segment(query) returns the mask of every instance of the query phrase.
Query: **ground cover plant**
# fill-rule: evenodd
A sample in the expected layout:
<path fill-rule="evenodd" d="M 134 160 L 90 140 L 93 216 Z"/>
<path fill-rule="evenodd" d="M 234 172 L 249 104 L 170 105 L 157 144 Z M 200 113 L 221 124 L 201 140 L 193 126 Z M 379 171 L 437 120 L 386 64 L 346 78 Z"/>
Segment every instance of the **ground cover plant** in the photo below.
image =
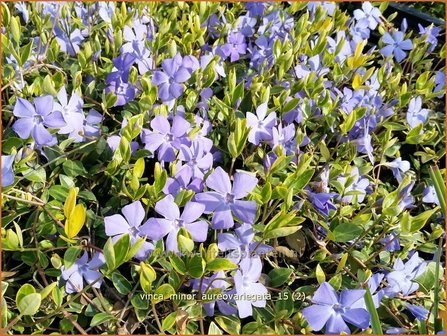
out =
<path fill-rule="evenodd" d="M 382 15 L 388 4 L 365 2 L 351 13 L 330 2 L 221 3 L 217 2 L 138 3 L 86 2 L 2 3 L 2 291 L 1 320 L 4 334 L 223 334 L 397 333 L 434 334 L 445 331 L 444 249 L 445 229 L 445 27 L 423 26 L 413 31 L 406 22 Z"/>

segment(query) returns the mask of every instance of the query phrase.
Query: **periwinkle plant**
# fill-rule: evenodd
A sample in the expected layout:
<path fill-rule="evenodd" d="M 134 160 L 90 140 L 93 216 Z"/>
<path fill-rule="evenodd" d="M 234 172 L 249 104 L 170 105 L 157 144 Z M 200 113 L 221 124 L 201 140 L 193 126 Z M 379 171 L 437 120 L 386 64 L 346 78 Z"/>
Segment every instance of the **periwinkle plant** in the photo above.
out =
<path fill-rule="evenodd" d="M 445 295 L 443 283 L 445 198 L 440 167 L 445 159 L 444 102 L 445 79 L 443 27 L 419 25 L 415 31 L 407 21 L 385 16 L 388 3 L 363 3 L 351 12 L 332 2 L 291 3 L 123 2 L 24 3 L 2 5 L 3 32 L 2 101 L 2 268 L 2 323 L 4 334 L 58 333 L 67 334 L 223 334 L 394 333 L 433 334 L 442 332 L 441 313 Z"/>

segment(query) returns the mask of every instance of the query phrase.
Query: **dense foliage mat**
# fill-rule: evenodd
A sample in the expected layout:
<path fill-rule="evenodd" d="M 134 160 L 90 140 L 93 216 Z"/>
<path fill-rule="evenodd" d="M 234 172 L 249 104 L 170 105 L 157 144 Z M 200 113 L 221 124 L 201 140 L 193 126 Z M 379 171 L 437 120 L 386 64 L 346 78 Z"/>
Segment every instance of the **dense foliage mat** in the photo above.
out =
<path fill-rule="evenodd" d="M 444 27 L 427 26 L 412 31 L 405 20 L 396 25 L 392 16 L 383 17 L 388 3 L 363 3 L 350 15 L 334 3 L 277 2 L 273 3 L 164 2 L 136 3 L 91 2 L 79 3 L 2 3 L 2 316 L 3 333 L 147 334 L 326 333 L 441 333 L 445 314 L 444 268 L 445 208 L 445 61 Z"/>

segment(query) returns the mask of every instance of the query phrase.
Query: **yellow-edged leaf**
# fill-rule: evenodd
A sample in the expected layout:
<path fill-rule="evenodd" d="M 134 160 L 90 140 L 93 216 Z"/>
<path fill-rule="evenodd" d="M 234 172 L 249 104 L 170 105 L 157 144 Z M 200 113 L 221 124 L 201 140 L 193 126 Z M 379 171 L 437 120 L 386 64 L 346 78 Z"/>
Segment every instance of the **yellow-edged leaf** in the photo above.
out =
<path fill-rule="evenodd" d="M 354 90 L 358 90 L 362 84 L 362 80 L 359 74 L 357 72 L 354 76 L 352 86 Z"/>
<path fill-rule="evenodd" d="M 78 192 L 79 189 L 76 187 L 77 188 L 72 187 L 70 189 L 64 205 L 64 214 L 67 219 L 73 214 L 75 207 L 76 203 L 76 199 Z"/>
<path fill-rule="evenodd" d="M 336 270 L 336 273 L 338 273 L 345 267 L 347 259 L 348 259 L 348 255 L 347 253 L 343 253 L 339 263 Z"/>
<path fill-rule="evenodd" d="M 81 204 L 77 204 L 74 208 L 73 212 L 65 222 L 65 232 L 68 238 L 72 238 L 76 236 L 84 225 L 86 217 L 86 211 L 85 207 Z"/>

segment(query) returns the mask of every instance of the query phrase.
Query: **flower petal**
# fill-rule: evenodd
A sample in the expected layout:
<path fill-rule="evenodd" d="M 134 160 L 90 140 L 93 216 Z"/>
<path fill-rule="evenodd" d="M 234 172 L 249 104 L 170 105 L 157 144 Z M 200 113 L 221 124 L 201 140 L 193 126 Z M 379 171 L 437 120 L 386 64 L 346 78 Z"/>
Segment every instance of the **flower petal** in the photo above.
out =
<path fill-rule="evenodd" d="M 144 218 L 145 214 L 145 213 L 144 209 L 140 201 L 136 201 L 122 208 L 122 212 L 127 221 L 128 224 L 132 227 L 138 227 L 142 222 Z"/>
<path fill-rule="evenodd" d="M 227 233 L 219 233 L 218 236 L 218 247 L 221 251 L 225 251 L 237 249 L 240 247 L 240 242 L 233 234 Z"/>
<path fill-rule="evenodd" d="M 323 328 L 327 321 L 333 314 L 333 310 L 331 306 L 319 305 L 313 305 L 308 307 L 307 307 L 302 310 L 302 314 L 314 332 L 315 331 L 319 331 Z"/>
<path fill-rule="evenodd" d="M 32 136 L 38 145 L 44 145 L 49 143 L 52 141 L 53 137 L 48 131 L 42 124 L 37 124 L 32 130 Z"/>
<path fill-rule="evenodd" d="M 245 172 L 237 172 L 234 177 L 232 192 L 236 199 L 238 199 L 242 198 L 246 196 L 254 189 L 258 182 L 258 179 L 250 174 L 249 174 Z"/>
<path fill-rule="evenodd" d="M 220 194 L 216 192 L 206 192 L 202 193 L 196 194 L 194 200 L 204 205 L 205 205 L 205 213 L 209 213 L 213 211 L 225 202 L 224 197 Z"/>
<path fill-rule="evenodd" d="M 31 103 L 24 99 L 19 97 L 14 107 L 13 112 L 14 116 L 21 117 L 31 117 L 35 115 L 36 113 L 35 109 Z"/>
<path fill-rule="evenodd" d="M 235 216 L 244 223 L 253 224 L 256 216 L 257 210 L 257 206 L 255 201 L 248 201 L 236 200 L 230 207 Z"/>
<path fill-rule="evenodd" d="M 202 220 L 203 221 L 197 221 L 199 222 L 185 224 L 185 227 L 191 235 L 194 242 L 203 242 L 207 239 L 208 229 L 209 227 L 207 222 Z"/>
<path fill-rule="evenodd" d="M 35 125 L 34 119 L 30 118 L 21 118 L 23 119 L 19 119 L 12 125 L 12 129 L 18 134 L 20 138 L 25 139 L 29 138 L 30 135 Z"/>
<path fill-rule="evenodd" d="M 42 116 L 46 116 L 52 112 L 53 110 L 53 97 L 49 95 L 45 96 L 39 97 L 34 98 L 34 104 L 36 109 L 36 113 Z"/>
<path fill-rule="evenodd" d="M 317 304 L 324 305 L 331 305 L 339 303 L 339 301 L 336 293 L 334 289 L 329 283 L 325 282 L 323 282 L 318 289 L 317 289 L 312 298 L 312 302 Z"/>
<path fill-rule="evenodd" d="M 365 294 L 365 290 L 358 289 L 358 290 L 352 289 L 354 290 L 343 290 L 340 294 L 340 302 L 343 306 L 347 307 L 351 307 L 354 303 L 363 298 Z"/>
<path fill-rule="evenodd" d="M 331 315 L 327 322 L 326 327 L 325 333 L 330 334 L 341 334 L 341 332 L 345 332 L 346 334 L 350 334 L 350 330 L 340 314 L 335 313 Z"/>
<path fill-rule="evenodd" d="M 155 211 L 166 218 L 172 220 L 178 219 L 180 217 L 180 213 L 179 209 L 177 205 L 174 201 L 174 199 L 172 195 L 168 195 L 156 203 L 155 207 Z"/>
<path fill-rule="evenodd" d="M 193 222 L 201 216 L 205 210 L 205 205 L 201 203 L 195 202 L 188 202 L 185 206 L 181 216 L 179 217 L 186 223 L 191 223 Z"/>
<path fill-rule="evenodd" d="M 230 179 L 228 175 L 221 167 L 217 167 L 208 177 L 206 181 L 206 183 L 207 187 L 225 195 L 231 192 L 231 184 Z"/>
<path fill-rule="evenodd" d="M 170 133 L 170 127 L 171 129 L 169 122 L 165 116 L 160 115 L 158 116 L 157 116 L 152 120 L 150 124 L 153 130 L 155 130 L 162 134 L 166 135 L 166 134 Z"/>
<path fill-rule="evenodd" d="M 190 128 L 190 123 L 186 121 L 183 117 L 179 116 L 175 116 L 173 119 L 172 127 L 171 129 L 171 133 L 176 137 L 180 137 L 186 134 Z"/>
<path fill-rule="evenodd" d="M 105 226 L 105 232 L 107 236 L 113 236 L 121 234 L 128 233 L 130 228 L 129 224 L 127 222 L 124 218 L 124 217 L 118 214 L 114 214 L 116 215 L 109 216 L 104 218 Z"/>
<path fill-rule="evenodd" d="M 152 240 L 157 241 L 161 239 L 174 229 L 173 225 L 171 220 L 156 218 L 150 218 L 139 228 L 140 236 L 146 236 Z"/>
<path fill-rule="evenodd" d="M 362 308 L 358 308 L 356 309 L 352 309 L 345 311 L 342 315 L 343 319 L 347 322 L 357 327 L 362 329 L 366 329 L 369 327 L 370 323 L 370 315 L 368 311 Z"/>
<path fill-rule="evenodd" d="M 215 212 L 214 213 L 212 220 L 212 228 L 215 229 L 227 229 L 234 226 L 234 222 L 230 208 L 224 204 L 224 205 L 220 207 L 222 209 Z"/>

